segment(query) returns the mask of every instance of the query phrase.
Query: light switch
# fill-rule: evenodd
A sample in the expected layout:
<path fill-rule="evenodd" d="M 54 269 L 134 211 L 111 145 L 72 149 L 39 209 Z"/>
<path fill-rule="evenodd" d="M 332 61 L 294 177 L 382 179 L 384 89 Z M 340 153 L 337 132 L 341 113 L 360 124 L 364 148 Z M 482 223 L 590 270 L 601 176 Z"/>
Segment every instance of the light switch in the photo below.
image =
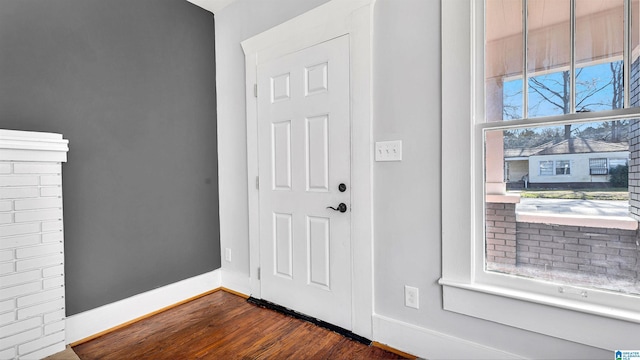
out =
<path fill-rule="evenodd" d="M 396 141 L 391 141 L 375 142 L 375 161 L 402 161 L 402 143 L 401 139 Z"/>

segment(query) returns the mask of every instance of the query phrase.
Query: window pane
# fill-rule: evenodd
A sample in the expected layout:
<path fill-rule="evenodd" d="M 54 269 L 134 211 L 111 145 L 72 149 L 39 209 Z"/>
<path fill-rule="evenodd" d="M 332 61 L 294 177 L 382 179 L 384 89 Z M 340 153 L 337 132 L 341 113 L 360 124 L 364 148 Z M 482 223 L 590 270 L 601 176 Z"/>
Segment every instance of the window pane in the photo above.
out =
<path fill-rule="evenodd" d="M 570 161 L 568 160 L 556 160 L 555 163 L 556 164 L 555 169 L 556 169 L 555 174 L 558 175 L 570 175 Z"/>
<path fill-rule="evenodd" d="M 529 95 L 528 110 L 528 114 L 529 118 L 536 117 L 558 115 L 566 114 L 570 112 L 570 92 L 569 88 L 570 82 L 569 71 L 562 71 L 542 75 L 529 77 L 528 88 Z"/>
<path fill-rule="evenodd" d="M 501 164 L 489 164 L 497 158 L 486 153 L 485 171 L 488 180 L 491 169 L 503 169 L 507 193 L 521 195 L 518 203 L 501 203 L 492 196 L 492 202 L 485 203 L 485 270 L 506 275 L 533 278 L 558 284 L 601 289 L 616 292 L 640 295 L 640 247 L 636 243 L 636 230 L 627 229 L 612 220 L 626 218 L 632 223 L 633 199 L 640 197 L 640 187 L 629 186 L 630 179 L 640 179 L 640 169 L 630 173 L 627 164 L 640 163 L 640 151 L 634 152 L 630 161 L 629 143 L 634 144 L 640 143 L 640 132 L 629 132 L 630 124 L 640 130 L 637 120 L 621 120 L 571 124 L 567 125 L 492 130 L 485 132 L 485 141 L 501 134 L 503 141 Z M 588 226 L 581 222 L 571 223 L 571 219 L 589 219 Z"/>
<path fill-rule="evenodd" d="M 576 2 L 576 48 L 575 52 L 576 60 L 576 111 L 579 112 L 618 109 L 623 107 L 623 73 L 624 13 L 623 0 L 581 0 Z"/>
<path fill-rule="evenodd" d="M 485 73 L 486 117 L 487 121 L 498 121 L 504 119 L 522 119 L 522 89 L 523 67 L 522 0 L 486 0 L 486 22 Z"/>
<path fill-rule="evenodd" d="M 595 159 L 589 159 L 590 176 L 591 175 L 607 175 L 608 173 L 607 159 L 605 158 L 599 158 Z"/>
<path fill-rule="evenodd" d="M 571 23 L 570 18 L 570 0 L 529 0 L 528 4 L 527 55 L 528 117 L 546 116 L 570 113 L 570 85 L 569 76 L 571 47 L 570 40 Z"/>
<path fill-rule="evenodd" d="M 539 161 L 539 175 L 544 176 L 546 176 L 553 175 L 553 161 Z"/>

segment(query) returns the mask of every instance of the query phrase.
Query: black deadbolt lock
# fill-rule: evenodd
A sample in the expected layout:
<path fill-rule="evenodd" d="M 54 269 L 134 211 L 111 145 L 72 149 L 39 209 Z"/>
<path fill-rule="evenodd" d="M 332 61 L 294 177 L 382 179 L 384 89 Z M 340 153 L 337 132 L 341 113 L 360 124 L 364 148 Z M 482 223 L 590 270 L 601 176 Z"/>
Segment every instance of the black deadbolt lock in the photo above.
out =
<path fill-rule="evenodd" d="M 346 190 L 346 185 L 344 183 L 340 183 L 342 184 L 339 184 L 338 188 L 340 192 L 345 192 Z"/>

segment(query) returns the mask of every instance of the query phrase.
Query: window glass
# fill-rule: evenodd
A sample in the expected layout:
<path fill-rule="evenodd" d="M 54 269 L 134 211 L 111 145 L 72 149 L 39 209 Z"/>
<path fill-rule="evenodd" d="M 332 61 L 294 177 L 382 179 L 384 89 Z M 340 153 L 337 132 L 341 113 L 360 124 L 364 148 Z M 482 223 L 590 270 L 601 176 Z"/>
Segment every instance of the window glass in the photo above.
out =
<path fill-rule="evenodd" d="M 485 83 L 486 108 L 487 120 L 492 121 L 507 119 L 519 119 L 523 118 L 522 109 L 523 49 L 522 0 L 486 0 L 486 43 L 485 52 L 486 56 Z"/>
<path fill-rule="evenodd" d="M 570 161 L 568 160 L 556 160 L 555 163 L 556 175 L 569 175 L 570 173 Z"/>
<path fill-rule="evenodd" d="M 576 92 L 575 107 L 577 112 L 589 112 L 624 108 L 623 75 L 624 8 L 623 0 L 581 0 L 576 2 L 575 60 L 576 64 Z"/>
<path fill-rule="evenodd" d="M 520 195 L 519 203 L 514 204 L 486 201 L 485 206 L 485 271 L 511 276 L 532 278 L 564 285 L 579 286 L 629 294 L 640 294 L 640 253 L 635 230 L 621 227 L 610 221 L 621 218 L 629 218 L 630 198 L 628 187 L 629 172 L 627 166 L 631 138 L 630 125 L 638 120 L 619 119 L 611 121 L 601 121 L 485 131 L 486 139 L 501 133 L 503 138 L 503 160 L 507 193 Z M 571 218 L 589 218 L 588 225 L 564 223 Z"/>
<path fill-rule="evenodd" d="M 528 117 L 534 117 L 566 114 L 570 112 L 570 73 L 571 50 L 570 34 L 571 28 L 569 0 L 528 0 L 527 54 L 528 100 Z"/>
<path fill-rule="evenodd" d="M 539 174 L 542 176 L 546 176 L 553 175 L 553 161 L 539 161 Z"/>
<path fill-rule="evenodd" d="M 608 168 L 607 159 L 605 158 L 596 158 L 594 159 L 589 159 L 589 163 L 590 175 L 604 175 L 608 174 Z"/>

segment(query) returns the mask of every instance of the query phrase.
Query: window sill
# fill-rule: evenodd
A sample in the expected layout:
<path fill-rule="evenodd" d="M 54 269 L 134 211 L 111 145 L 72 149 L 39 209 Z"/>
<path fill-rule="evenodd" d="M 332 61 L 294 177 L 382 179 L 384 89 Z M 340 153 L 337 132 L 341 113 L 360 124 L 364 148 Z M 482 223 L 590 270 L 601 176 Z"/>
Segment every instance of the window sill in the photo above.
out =
<path fill-rule="evenodd" d="M 557 296 L 539 294 L 500 286 L 454 281 L 442 278 L 438 281 L 443 287 L 443 306 L 446 310 L 542 334 L 610 350 L 637 345 L 637 331 L 640 320 L 640 313 L 596 304 L 590 304 L 569 297 L 580 297 L 570 292 L 565 293 L 566 299 Z"/>
<path fill-rule="evenodd" d="M 552 214 L 541 214 L 522 212 L 516 212 L 516 221 L 520 222 L 536 223 L 561 225 L 591 227 L 602 228 L 607 228 L 629 230 L 638 230 L 638 221 L 630 217 L 620 216 L 609 216 L 605 217 L 599 216 L 572 215 Z"/>

